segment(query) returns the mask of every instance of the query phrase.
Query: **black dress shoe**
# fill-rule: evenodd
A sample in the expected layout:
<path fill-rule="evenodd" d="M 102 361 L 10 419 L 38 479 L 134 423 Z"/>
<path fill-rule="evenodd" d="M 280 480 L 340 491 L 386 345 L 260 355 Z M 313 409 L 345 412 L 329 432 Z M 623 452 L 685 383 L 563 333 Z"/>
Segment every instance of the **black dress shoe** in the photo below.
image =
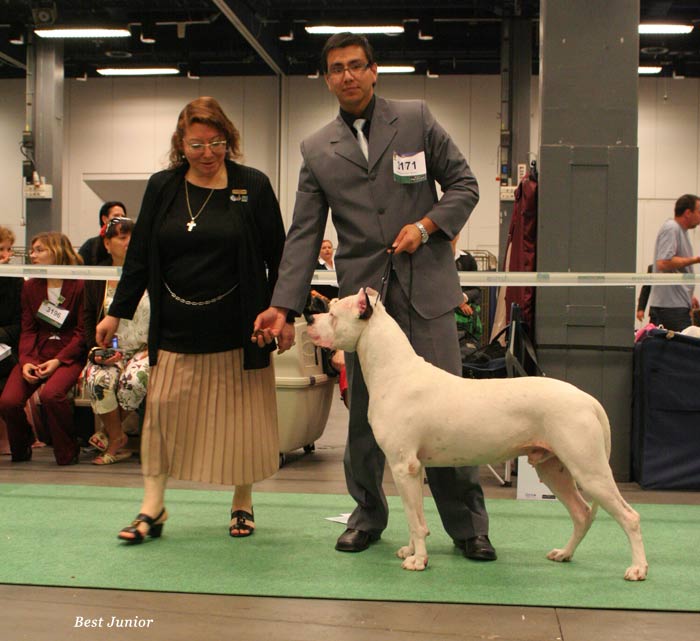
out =
<path fill-rule="evenodd" d="M 341 534 L 336 543 L 335 549 L 339 551 L 348 552 L 361 552 L 368 548 L 371 543 L 379 540 L 380 534 L 372 533 L 350 528 L 348 528 Z"/>
<path fill-rule="evenodd" d="M 464 550 L 464 556 L 472 560 L 483 561 L 493 561 L 497 559 L 497 554 L 487 535 L 479 535 L 466 540 L 466 542 L 459 541 L 455 541 L 455 545 Z"/>
<path fill-rule="evenodd" d="M 11 462 L 26 462 L 31 460 L 33 451 L 31 446 L 27 446 L 26 450 L 17 453 L 13 452 L 11 456 Z"/>

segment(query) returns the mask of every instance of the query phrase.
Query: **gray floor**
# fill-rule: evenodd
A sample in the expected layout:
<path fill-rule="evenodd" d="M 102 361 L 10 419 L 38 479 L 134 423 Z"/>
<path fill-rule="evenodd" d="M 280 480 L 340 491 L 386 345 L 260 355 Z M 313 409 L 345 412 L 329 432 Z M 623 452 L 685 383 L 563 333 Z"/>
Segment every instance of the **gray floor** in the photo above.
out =
<path fill-rule="evenodd" d="M 509 641 L 696 641 L 700 636 L 700 614 L 525 607 L 262 598 L 0 585 L 0 641 L 133 641 L 222 641 L 228 639 L 244 641 L 367 641 L 490 640 Z M 346 412 L 341 403 L 334 402 L 328 425 L 313 454 L 293 453 L 277 475 L 257 486 L 257 491 L 277 492 L 345 493 L 342 465 Z M 38 450 L 31 464 L 12 465 L 7 457 L 0 457 L 0 482 L 83 484 L 139 487 L 141 483 L 138 463 L 130 461 L 102 468 L 90 465 L 87 458 L 79 465 L 66 468 L 55 467 L 49 451 Z M 622 489 L 629 502 L 700 504 L 700 492 L 645 492 L 634 484 L 622 484 Z M 514 488 L 502 488 L 487 470 L 482 476 L 487 497 L 514 498 Z M 111 619 L 140 619 L 147 628 L 107 628 Z M 74 628 L 76 618 L 103 620 L 102 628 Z M 465 580 L 478 580 L 478 565 L 465 561 Z M 50 539 L 53 524 L 47 523 L 47 553 L 52 553 Z M 303 525 L 303 517 L 290 525 L 290 536 Z M 171 487 L 205 487 L 209 486 L 172 482 Z M 395 493 L 391 482 L 387 482 L 387 494 Z M 280 563 L 290 563 L 280 552 Z M 298 570 L 303 581 L 303 567 Z M 115 531 L 123 524 L 115 523 Z"/>

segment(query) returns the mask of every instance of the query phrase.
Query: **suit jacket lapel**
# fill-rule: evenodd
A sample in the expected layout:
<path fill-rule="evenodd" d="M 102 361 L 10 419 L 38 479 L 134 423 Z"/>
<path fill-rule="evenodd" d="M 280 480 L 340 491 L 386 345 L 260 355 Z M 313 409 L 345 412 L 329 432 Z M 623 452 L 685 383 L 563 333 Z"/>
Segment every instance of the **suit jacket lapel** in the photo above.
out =
<path fill-rule="evenodd" d="M 364 169 L 367 168 L 367 161 L 364 156 L 355 137 L 345 123 L 339 114 L 336 121 L 336 133 L 330 141 L 335 153 Z"/>
<path fill-rule="evenodd" d="M 396 135 L 398 130 L 395 124 L 398 116 L 393 111 L 387 102 L 381 98 L 377 98 L 372 119 L 369 140 L 369 171 L 371 171 L 380 159 Z"/>

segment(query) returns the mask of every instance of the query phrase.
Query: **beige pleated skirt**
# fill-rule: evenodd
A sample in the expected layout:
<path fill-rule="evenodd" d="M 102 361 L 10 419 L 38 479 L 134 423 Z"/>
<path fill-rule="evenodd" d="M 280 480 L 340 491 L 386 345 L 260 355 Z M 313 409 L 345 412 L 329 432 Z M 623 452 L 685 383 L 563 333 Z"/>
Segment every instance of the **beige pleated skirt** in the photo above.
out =
<path fill-rule="evenodd" d="M 279 463 L 279 449 L 274 369 L 272 364 L 265 369 L 243 370 L 243 349 L 211 354 L 181 354 L 159 350 L 157 365 L 151 368 L 141 446 L 142 470 L 145 476 L 166 474 L 175 479 L 230 485 L 244 485 L 265 479 L 277 471 Z"/>

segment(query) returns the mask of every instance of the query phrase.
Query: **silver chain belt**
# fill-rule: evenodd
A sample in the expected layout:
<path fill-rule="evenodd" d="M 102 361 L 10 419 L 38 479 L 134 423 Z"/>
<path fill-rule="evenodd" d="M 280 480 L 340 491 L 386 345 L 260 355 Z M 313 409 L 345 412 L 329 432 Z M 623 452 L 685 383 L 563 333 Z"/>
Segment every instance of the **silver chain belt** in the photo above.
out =
<path fill-rule="evenodd" d="M 163 282 L 171 297 L 180 303 L 192 306 L 204 306 L 212 304 L 221 300 L 230 294 L 238 287 L 238 283 L 227 291 L 213 298 L 202 301 L 193 301 L 185 299 L 177 295 L 164 280 Z"/>

